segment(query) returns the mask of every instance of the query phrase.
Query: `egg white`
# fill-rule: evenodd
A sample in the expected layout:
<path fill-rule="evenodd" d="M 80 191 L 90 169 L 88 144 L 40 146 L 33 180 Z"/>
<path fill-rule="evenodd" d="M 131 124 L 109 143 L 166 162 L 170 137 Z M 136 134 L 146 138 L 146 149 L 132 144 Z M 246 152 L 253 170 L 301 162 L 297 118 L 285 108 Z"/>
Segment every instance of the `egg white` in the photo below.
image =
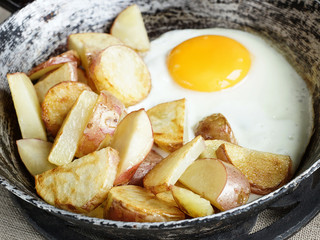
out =
<path fill-rule="evenodd" d="M 187 30 L 177 30 L 165 33 L 157 39 L 151 42 L 151 47 L 144 60 L 148 67 L 152 78 L 152 88 L 148 97 L 138 104 L 129 108 L 129 112 L 142 108 L 148 109 L 160 103 L 186 98 L 186 105 L 187 111 L 186 115 L 188 127 L 188 142 L 194 137 L 194 127 L 201 119 L 214 113 L 221 113 L 227 118 L 240 145 L 252 149 L 269 152 L 289 155 L 293 162 L 293 169 L 296 170 L 311 137 L 313 126 L 313 119 L 312 100 L 305 82 L 282 56 L 265 41 L 259 37 L 239 30 L 221 29 Z M 233 87 L 217 92 L 200 92 L 184 89 L 173 81 L 169 74 L 166 64 L 166 57 L 174 47 L 186 40 L 196 36 L 209 34 L 214 35 L 222 35 L 233 39 L 244 45 L 250 52 L 252 61 L 250 70 L 246 77 L 239 83 Z"/>

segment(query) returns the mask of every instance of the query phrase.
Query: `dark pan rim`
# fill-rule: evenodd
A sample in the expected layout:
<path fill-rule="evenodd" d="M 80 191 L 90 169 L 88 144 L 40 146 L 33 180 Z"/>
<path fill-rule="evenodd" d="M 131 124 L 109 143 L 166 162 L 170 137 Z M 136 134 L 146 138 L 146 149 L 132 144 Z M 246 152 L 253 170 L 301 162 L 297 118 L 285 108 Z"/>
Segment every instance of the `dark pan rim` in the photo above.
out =
<path fill-rule="evenodd" d="M 72 221 L 77 221 L 86 224 L 90 224 L 103 227 L 125 229 L 131 228 L 138 229 L 153 229 L 161 227 L 163 229 L 181 228 L 187 226 L 193 226 L 195 223 L 221 221 L 223 220 L 227 221 L 231 220 L 238 216 L 251 211 L 257 213 L 286 194 L 293 191 L 305 180 L 311 177 L 313 173 L 317 171 L 320 167 L 320 158 L 306 170 L 299 174 L 288 183 L 280 188 L 271 193 L 251 202 L 239 207 L 223 212 L 204 217 L 170 222 L 150 222 L 146 223 L 134 222 L 126 222 L 95 218 L 82 215 L 59 209 L 45 202 L 39 198 L 36 198 L 26 193 L 2 176 L 0 176 L 0 184 L 13 194 L 30 204 L 38 208 L 62 218 L 66 218 Z M 314 1 L 320 4 L 319 0 Z"/>
<path fill-rule="evenodd" d="M 320 168 L 320 158 L 309 168 L 285 185 L 269 194 L 261 197 L 251 202 L 239 207 L 226 211 L 214 214 L 209 216 L 169 222 L 126 222 L 95 218 L 71 212 L 57 208 L 41 200 L 34 198 L 10 183 L 8 180 L 0 176 L 0 184 L 13 194 L 32 205 L 45 211 L 57 215 L 55 216 L 66 218 L 70 220 L 82 222 L 86 224 L 90 224 L 112 228 L 121 228 L 126 229 L 130 228 L 139 229 L 152 229 L 161 227 L 162 229 L 167 228 L 167 229 L 184 227 L 193 225 L 197 222 L 202 222 L 221 221 L 229 218 L 230 222 L 234 218 L 247 212 L 252 211 L 257 212 L 273 202 L 279 199 L 285 194 L 295 190 L 304 180 L 312 176 L 313 173 Z"/>

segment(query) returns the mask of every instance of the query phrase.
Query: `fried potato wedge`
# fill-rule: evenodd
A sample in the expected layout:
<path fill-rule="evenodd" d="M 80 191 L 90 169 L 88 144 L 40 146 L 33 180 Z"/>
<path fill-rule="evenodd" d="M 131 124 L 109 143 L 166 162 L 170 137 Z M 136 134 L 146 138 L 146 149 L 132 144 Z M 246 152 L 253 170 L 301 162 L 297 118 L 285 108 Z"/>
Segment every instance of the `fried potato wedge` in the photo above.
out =
<path fill-rule="evenodd" d="M 177 207 L 179 207 L 176 202 L 176 201 L 173 196 L 171 190 L 169 190 L 167 191 L 161 192 L 156 194 L 157 197 L 162 200 Z M 176 186 L 180 188 L 182 188 L 189 189 L 181 183 L 182 182 L 177 181 L 174 186 Z"/>
<path fill-rule="evenodd" d="M 98 218 L 103 219 L 104 217 L 104 210 L 106 202 L 105 200 L 104 202 L 97 207 L 91 211 L 87 213 L 84 213 L 85 216 Z"/>
<path fill-rule="evenodd" d="M 148 51 L 150 47 L 150 43 L 145 26 L 143 20 L 139 7 L 135 4 L 128 7 L 121 12 L 116 18 L 111 28 L 110 33 L 122 41 L 128 46 L 138 51 L 143 52 Z"/>
<path fill-rule="evenodd" d="M 51 164 L 48 160 L 48 158 L 50 151 L 52 147 L 52 143 L 38 139 L 21 139 L 16 141 L 17 146 L 20 157 L 22 161 L 30 173 L 34 176 L 38 174 L 40 174 L 48 170 L 52 169 L 56 167 L 56 165 Z"/>
<path fill-rule="evenodd" d="M 237 140 L 236 139 L 229 123 L 225 117 L 225 116 L 220 113 L 216 113 L 209 116 L 205 118 L 198 123 L 198 125 L 195 130 L 195 134 L 196 136 L 200 135 L 206 140 L 211 140 L 215 139 L 222 140 L 236 144 L 237 144 Z"/>
<path fill-rule="evenodd" d="M 216 207 L 222 211 L 228 210 L 242 205 L 246 203 L 250 194 L 250 185 L 247 179 L 237 168 L 230 164 L 216 159 L 198 159 L 191 164 L 182 175 L 179 180 L 181 182 L 195 193 L 208 200 Z"/>
<path fill-rule="evenodd" d="M 81 59 L 82 65 L 88 74 L 89 67 L 92 63 L 92 59 L 102 50 L 112 45 L 120 45 L 124 44 L 120 40 L 113 36 L 109 34 L 105 33 L 99 33 L 90 32 L 86 33 L 78 33 L 72 34 L 68 36 L 67 45 L 68 49 L 75 50 L 79 55 Z"/>
<path fill-rule="evenodd" d="M 225 143 L 218 148 L 216 152 L 217 157 L 222 160 L 228 162 L 232 164 L 240 170 L 248 179 L 250 183 L 252 192 L 258 194 L 264 195 L 269 193 L 287 183 L 292 175 L 291 170 L 292 166 L 292 162 L 289 156 L 258 151 L 245 148 L 232 144 Z"/>
<path fill-rule="evenodd" d="M 179 208 L 179 207 L 176 202 L 172 194 L 171 190 L 169 190 L 167 191 L 161 192 L 156 194 L 156 197 L 163 201 L 167 202 L 167 203 L 176 207 Z"/>
<path fill-rule="evenodd" d="M 23 138 L 37 138 L 46 141 L 47 137 L 45 127 L 43 122 L 41 118 L 41 110 L 39 101 L 35 90 L 33 85 L 31 81 L 26 74 L 22 73 L 14 73 L 12 74 L 7 74 L 7 78 L 9 85 L 14 105 L 16 112 L 21 133 Z"/>
<path fill-rule="evenodd" d="M 205 140 L 205 143 L 206 147 L 204 151 L 200 154 L 199 158 L 217 158 L 216 154 L 216 150 L 220 147 L 221 144 L 227 143 L 226 141 L 220 140 Z"/>
<path fill-rule="evenodd" d="M 146 98 L 150 91 L 151 87 L 151 79 L 150 74 L 146 65 L 141 58 L 135 51 L 128 47 L 123 45 L 113 45 L 100 52 L 91 65 L 90 70 L 90 75 L 98 91 L 106 90 L 111 92 L 115 96 L 124 103 L 126 107 L 133 105 Z"/>
<path fill-rule="evenodd" d="M 48 203 L 59 208 L 79 213 L 90 212 L 102 203 L 106 198 L 109 191 L 112 187 L 116 175 L 119 158 L 117 151 L 111 148 L 105 148 L 98 151 L 94 152 L 72 162 L 35 176 L 35 185 L 37 193 Z"/>
<path fill-rule="evenodd" d="M 89 120 L 79 141 L 78 146 L 76 153 L 76 157 L 81 157 L 98 149 L 99 146 L 104 139 L 109 135 L 111 139 L 114 134 L 116 128 L 125 109 L 123 103 L 107 91 L 101 91 L 92 113 Z"/>
<path fill-rule="evenodd" d="M 214 213 L 214 209 L 211 205 L 210 201 L 207 200 L 187 189 L 175 186 L 173 186 L 171 190 L 174 199 L 182 212 L 183 212 L 189 216 L 194 217 L 202 217 L 206 216 L 211 215 Z"/>
<path fill-rule="evenodd" d="M 160 192 L 166 191 L 170 190 L 171 186 L 174 185 L 183 173 L 190 165 L 194 160 L 196 160 L 201 153 L 205 148 L 205 144 L 203 138 L 200 136 L 197 137 L 169 155 L 160 162 L 144 177 L 143 181 L 144 187 L 156 194 Z"/>
<path fill-rule="evenodd" d="M 59 83 L 65 81 L 78 81 L 77 67 L 77 63 L 75 62 L 69 62 L 64 64 L 56 70 L 55 70 L 44 77 L 41 81 L 37 82 L 34 86 L 40 103 L 42 103 L 45 97 L 45 96 L 50 88 Z"/>
<path fill-rule="evenodd" d="M 185 214 L 177 208 L 159 199 L 153 194 L 141 187 L 132 185 L 125 185 L 123 186 L 113 187 L 108 194 L 107 203 L 105 208 L 105 212 L 104 217 L 107 219 L 130 222 L 157 222 L 172 221 L 181 220 L 185 218 Z"/>
<path fill-rule="evenodd" d="M 61 82 L 54 86 L 49 90 L 45 96 L 44 100 L 42 103 L 42 118 L 45 124 L 47 131 L 54 136 L 57 134 L 62 124 L 68 113 L 77 99 L 84 90 L 90 91 L 90 88 L 86 85 L 82 83 L 78 82 Z"/>
<path fill-rule="evenodd" d="M 89 86 L 88 79 L 88 78 L 84 70 L 80 68 L 77 68 L 77 71 L 78 81 L 85 84 Z"/>
<path fill-rule="evenodd" d="M 143 186 L 143 179 L 146 174 L 157 164 L 163 159 L 163 157 L 153 150 L 151 150 L 146 157 L 139 166 L 132 177 L 128 183 L 129 184 L 141 186 Z"/>
<path fill-rule="evenodd" d="M 87 124 L 96 102 L 98 98 L 98 95 L 91 91 L 84 90 L 80 95 L 74 104 L 63 123 L 54 141 L 53 146 L 49 155 L 48 160 L 52 163 L 56 165 L 61 165 L 65 164 L 70 163 L 73 159 L 77 150 L 79 141 Z"/>
<path fill-rule="evenodd" d="M 150 151 L 153 145 L 153 136 L 151 124 L 147 114 L 143 109 L 129 113 L 121 122 L 120 122 L 115 131 L 114 136 L 110 145 L 119 152 L 120 160 L 117 176 L 114 184 L 116 185 L 128 183 L 141 163 L 146 157 Z"/>
<path fill-rule="evenodd" d="M 28 74 L 31 80 L 35 80 L 38 79 L 43 76 L 47 73 L 52 71 L 60 67 L 65 63 L 70 62 L 77 62 L 78 66 L 80 63 L 80 59 L 76 51 L 71 50 L 54 57 L 52 57 L 48 60 L 38 65 L 32 69 L 31 70 Z"/>
<path fill-rule="evenodd" d="M 154 140 L 157 146 L 166 151 L 171 152 L 175 151 L 183 145 L 185 130 L 185 99 L 182 99 L 174 101 L 159 104 L 148 110 L 147 113 L 150 119 L 152 126 L 154 134 Z"/>

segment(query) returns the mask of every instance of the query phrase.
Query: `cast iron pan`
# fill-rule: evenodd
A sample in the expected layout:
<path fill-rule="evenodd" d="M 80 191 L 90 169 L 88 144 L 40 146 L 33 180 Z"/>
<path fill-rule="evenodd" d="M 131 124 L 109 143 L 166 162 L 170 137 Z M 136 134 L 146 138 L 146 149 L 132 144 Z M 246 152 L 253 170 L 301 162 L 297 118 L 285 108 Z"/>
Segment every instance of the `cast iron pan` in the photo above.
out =
<path fill-rule="evenodd" d="M 295 233 L 319 212 L 320 203 L 319 188 L 320 169 L 319 120 L 320 42 L 320 3 L 316 1 L 260 1 L 256 0 L 240 1 L 220 1 L 216 0 L 188 1 L 177 0 L 165 1 L 84 0 L 80 1 L 49 0 L 43 1 L 38 0 L 26 6 L 0 26 L 0 101 L 0 183 L 17 196 L 17 204 L 23 208 L 31 223 L 49 238 L 68 239 L 85 237 L 89 239 L 94 237 L 108 239 L 146 239 L 150 238 L 183 239 L 210 238 L 219 239 L 232 239 L 236 236 L 240 239 L 283 239 Z M 142 11 L 150 39 L 153 39 L 165 32 L 174 29 L 219 27 L 241 29 L 270 39 L 275 47 L 279 49 L 296 70 L 306 81 L 313 97 L 315 117 L 313 135 L 298 171 L 292 181 L 276 191 L 244 206 L 221 213 L 206 217 L 167 223 L 127 223 L 91 218 L 61 210 L 45 203 L 35 193 L 33 180 L 19 159 L 15 143 L 21 137 L 5 73 L 18 71 L 25 72 L 49 57 L 65 50 L 66 38 L 71 32 L 108 31 L 113 20 L 119 12 L 132 3 L 137 3 Z M 268 227 L 254 233 L 249 232 L 256 223 L 257 217 L 266 209 L 271 209 L 282 217 Z"/>

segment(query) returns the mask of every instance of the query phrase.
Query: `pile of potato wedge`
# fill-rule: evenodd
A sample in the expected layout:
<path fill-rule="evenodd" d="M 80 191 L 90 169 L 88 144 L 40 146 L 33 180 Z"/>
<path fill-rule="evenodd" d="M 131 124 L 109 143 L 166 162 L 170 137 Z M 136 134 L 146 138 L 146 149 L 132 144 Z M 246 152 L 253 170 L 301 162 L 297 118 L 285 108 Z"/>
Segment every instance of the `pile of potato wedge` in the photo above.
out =
<path fill-rule="evenodd" d="M 248 200 L 250 193 L 267 194 L 286 183 L 291 177 L 291 160 L 288 156 L 256 151 L 239 146 L 228 122 L 222 114 L 213 114 L 200 121 L 195 131 L 196 137 L 188 143 L 184 143 L 185 115 L 185 99 L 159 104 L 148 110 L 142 109 L 128 113 L 127 108 L 141 101 L 148 96 L 151 88 L 151 79 L 148 69 L 141 56 L 149 49 L 150 45 L 140 10 L 135 4 L 122 11 L 114 21 L 110 33 L 76 33 L 69 36 L 67 42 L 68 51 L 53 57 L 35 67 L 28 73 L 9 73 L 7 77 L 19 123 L 22 139 L 16 141 L 20 157 L 28 170 L 35 177 L 35 187 L 38 194 L 43 200 L 59 208 L 90 216 L 122 221 L 145 222 L 174 221 L 192 217 L 201 217 L 228 210 L 245 204 Z M 159 149 L 167 154 L 160 156 Z"/>

